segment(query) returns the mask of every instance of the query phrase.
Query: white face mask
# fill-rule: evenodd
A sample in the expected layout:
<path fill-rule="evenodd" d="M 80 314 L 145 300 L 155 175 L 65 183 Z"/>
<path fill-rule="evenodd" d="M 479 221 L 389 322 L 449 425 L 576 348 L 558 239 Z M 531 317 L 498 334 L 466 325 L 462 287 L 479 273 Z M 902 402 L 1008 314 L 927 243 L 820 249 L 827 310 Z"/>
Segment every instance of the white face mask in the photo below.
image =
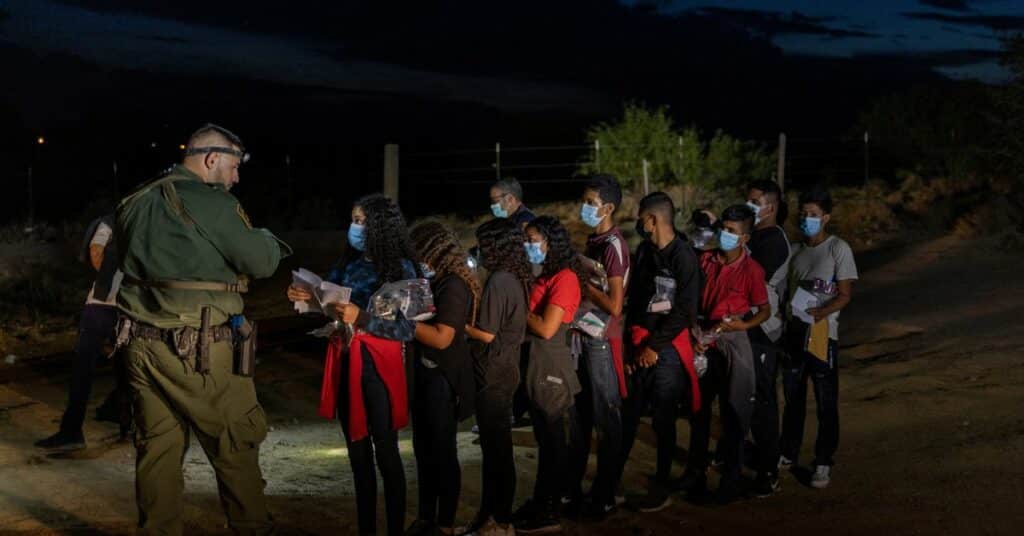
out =
<path fill-rule="evenodd" d="M 763 208 L 752 201 L 747 200 L 746 205 L 754 212 L 755 225 L 759 224 L 762 219 L 758 216 Z"/>

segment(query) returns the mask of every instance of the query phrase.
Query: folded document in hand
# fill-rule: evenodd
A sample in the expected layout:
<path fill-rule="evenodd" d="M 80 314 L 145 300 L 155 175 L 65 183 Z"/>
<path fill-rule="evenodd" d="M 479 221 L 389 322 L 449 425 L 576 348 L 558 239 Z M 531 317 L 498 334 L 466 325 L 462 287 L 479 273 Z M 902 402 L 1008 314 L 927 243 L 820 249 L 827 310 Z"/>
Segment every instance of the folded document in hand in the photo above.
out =
<path fill-rule="evenodd" d="M 351 288 L 341 286 L 328 281 L 324 281 L 314 273 L 301 267 L 298 271 L 292 271 L 293 279 L 293 286 L 304 289 L 312 295 L 311 300 L 295 302 L 295 310 L 301 314 L 312 312 L 319 312 L 333 318 L 335 314 L 333 308 L 329 305 L 350 303 Z"/>

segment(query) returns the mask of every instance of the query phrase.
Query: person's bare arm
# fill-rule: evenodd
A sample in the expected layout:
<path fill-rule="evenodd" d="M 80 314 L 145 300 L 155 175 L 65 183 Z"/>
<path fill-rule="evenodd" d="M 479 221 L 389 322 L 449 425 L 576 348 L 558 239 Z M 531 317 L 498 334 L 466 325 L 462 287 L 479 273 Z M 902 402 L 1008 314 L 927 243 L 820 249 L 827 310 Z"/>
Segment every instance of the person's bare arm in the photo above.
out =
<path fill-rule="evenodd" d="M 771 314 L 771 310 L 768 304 L 760 305 L 758 312 L 746 322 L 741 318 L 733 317 L 728 320 L 723 320 L 720 324 L 721 330 L 726 332 L 735 331 L 746 331 L 761 324 L 770 318 Z"/>
<path fill-rule="evenodd" d="M 94 270 L 99 271 L 103 261 L 105 246 L 98 244 L 90 244 L 89 249 L 90 263 Z"/>
<path fill-rule="evenodd" d="M 808 309 L 806 312 L 810 314 L 818 321 L 837 311 L 841 310 L 849 304 L 852 298 L 852 285 L 854 280 L 845 280 L 837 282 L 837 296 L 832 299 L 821 307 Z"/>
<path fill-rule="evenodd" d="M 544 310 L 542 315 L 530 313 L 527 318 L 528 326 L 531 332 L 546 340 L 550 340 L 557 332 L 565 316 L 565 310 L 558 306 L 554 305 L 547 305 Z"/>
<path fill-rule="evenodd" d="M 467 335 L 471 338 L 482 342 L 486 344 L 490 344 L 495 339 L 495 335 L 491 333 L 467 324 L 465 328 Z"/>
<path fill-rule="evenodd" d="M 429 324 L 421 322 L 416 324 L 415 333 L 416 340 L 422 344 L 428 347 L 439 350 L 443 350 L 449 347 L 454 340 L 455 334 L 455 329 L 445 324 Z"/>
<path fill-rule="evenodd" d="M 614 316 L 621 316 L 624 302 L 624 286 L 622 277 L 610 277 L 608 280 L 609 290 L 607 294 L 591 284 L 586 284 L 584 290 L 588 299 L 606 312 Z"/>

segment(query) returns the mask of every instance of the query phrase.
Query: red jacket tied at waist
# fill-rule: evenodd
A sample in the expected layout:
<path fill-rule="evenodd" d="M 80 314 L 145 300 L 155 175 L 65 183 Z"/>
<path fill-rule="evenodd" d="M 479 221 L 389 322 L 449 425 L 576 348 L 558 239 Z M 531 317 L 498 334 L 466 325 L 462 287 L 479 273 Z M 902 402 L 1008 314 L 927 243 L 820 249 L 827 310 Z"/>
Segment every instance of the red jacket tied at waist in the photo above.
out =
<path fill-rule="evenodd" d="M 701 408 L 701 397 L 697 374 L 694 365 L 694 356 L 689 333 L 689 329 L 683 329 L 672 342 L 672 346 L 675 348 L 684 367 L 690 379 L 692 412 L 695 413 Z M 644 347 L 650 334 L 646 329 L 640 326 L 632 326 L 630 331 L 632 346 L 638 349 Z"/>
<path fill-rule="evenodd" d="M 403 359 L 402 342 L 380 338 L 364 333 L 357 333 L 349 343 L 348 378 L 348 421 L 347 432 L 350 441 L 357 441 L 368 436 L 367 420 L 362 391 L 362 351 L 364 347 L 368 350 L 378 373 L 388 392 L 391 409 L 391 420 L 394 431 L 408 426 L 409 417 L 406 380 Z M 336 336 L 330 339 L 327 351 L 318 414 L 325 418 L 332 419 L 336 417 L 337 399 L 341 382 L 341 359 L 344 349 L 344 341 Z"/>

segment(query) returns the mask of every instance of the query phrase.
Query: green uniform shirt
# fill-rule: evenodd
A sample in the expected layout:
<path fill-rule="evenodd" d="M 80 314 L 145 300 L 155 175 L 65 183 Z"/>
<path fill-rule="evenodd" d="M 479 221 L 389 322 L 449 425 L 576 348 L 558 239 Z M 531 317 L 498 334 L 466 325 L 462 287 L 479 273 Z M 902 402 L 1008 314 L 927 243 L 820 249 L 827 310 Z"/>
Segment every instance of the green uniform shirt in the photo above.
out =
<path fill-rule="evenodd" d="M 129 277 L 144 281 L 203 281 L 236 283 L 241 273 L 256 278 L 266 278 L 273 274 L 282 258 L 291 253 L 290 248 L 265 229 L 252 227 L 238 200 L 219 184 L 208 184 L 182 165 L 177 165 L 168 174 L 143 186 L 120 202 L 117 213 L 118 250 L 122 253 L 121 270 Z M 208 291 L 143 287 L 126 282 L 118 294 L 118 308 L 131 318 L 160 328 L 199 327 L 202 306 L 211 306 L 211 322 L 215 325 L 226 322 L 229 316 L 242 313 L 243 301 L 240 294 L 226 291 Z"/>

